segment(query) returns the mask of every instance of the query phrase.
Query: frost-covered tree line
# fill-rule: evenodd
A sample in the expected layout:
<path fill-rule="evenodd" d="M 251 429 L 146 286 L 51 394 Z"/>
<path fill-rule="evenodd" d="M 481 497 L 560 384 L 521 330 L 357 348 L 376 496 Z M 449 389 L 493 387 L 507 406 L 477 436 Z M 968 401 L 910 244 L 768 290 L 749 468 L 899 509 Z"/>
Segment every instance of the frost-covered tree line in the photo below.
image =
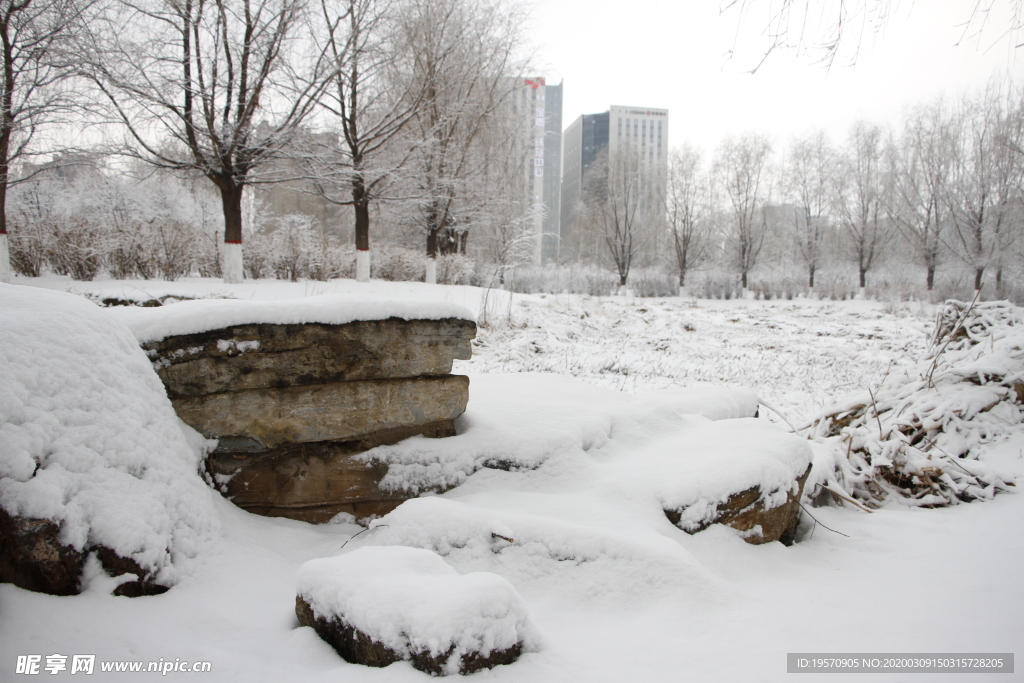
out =
<path fill-rule="evenodd" d="M 755 289 L 770 295 L 796 294 L 855 295 L 875 286 L 930 295 L 941 284 L 961 293 L 989 285 L 991 294 L 1021 296 L 1010 274 L 1019 276 L 1024 262 L 1024 102 L 1019 91 L 993 83 L 978 94 L 955 101 L 940 100 L 909 110 L 900 125 L 890 128 L 859 120 L 841 140 L 833 141 L 822 131 L 813 131 L 782 146 L 762 134 L 746 134 L 725 139 L 710 153 L 689 143 L 671 152 L 659 212 L 635 212 L 636 199 L 607 171 L 622 162 L 595 163 L 590 170 L 602 192 L 585 200 L 602 208 L 566 227 L 561 257 L 567 262 L 584 261 L 616 273 L 623 285 L 630 265 L 639 269 L 642 291 L 669 290 L 668 275 L 681 287 L 712 286 L 730 297 Z M 629 220 L 602 220 L 607 213 Z"/>
<path fill-rule="evenodd" d="M 42 268 L 88 278 L 104 268 L 112 274 L 175 277 L 194 272 L 219 274 L 232 283 L 249 276 L 327 277 L 352 270 L 360 280 L 369 278 L 371 235 L 395 246 L 381 254 L 384 270 L 409 271 L 407 248 L 420 251 L 419 278 L 449 280 L 468 277 L 466 246 L 514 259 L 531 206 L 522 191 L 527 131 L 514 97 L 528 72 L 521 30 L 526 15 L 512 0 L 128 0 L 2 0 L 6 73 L 0 100 L 0 240 L 16 269 L 29 274 Z M 112 219 L 113 207 L 91 207 L 88 183 L 126 196 L 123 216 Z M 164 192 L 175 192 L 173 212 L 157 208 Z M 153 256 L 162 250 L 190 252 L 189 258 Z M 207 244 L 217 224 L 221 236 L 214 248 Z M 350 243 L 355 257 L 349 265 L 342 254 Z M 523 156 L 519 166 L 506 159 Z"/>

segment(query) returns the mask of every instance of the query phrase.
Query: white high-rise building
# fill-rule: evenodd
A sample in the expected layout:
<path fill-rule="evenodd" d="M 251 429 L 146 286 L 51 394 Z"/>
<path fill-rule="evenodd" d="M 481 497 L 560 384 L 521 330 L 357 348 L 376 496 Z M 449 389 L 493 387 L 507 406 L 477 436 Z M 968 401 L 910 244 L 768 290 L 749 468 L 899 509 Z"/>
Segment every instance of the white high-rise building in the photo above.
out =
<path fill-rule="evenodd" d="M 664 193 L 668 156 L 668 110 L 615 105 L 606 112 L 581 116 L 566 129 L 564 136 L 563 172 L 561 198 L 561 229 L 566 232 L 572 226 L 583 199 L 584 183 L 588 169 L 603 150 L 611 158 L 624 153 L 636 153 L 640 172 L 641 193 L 645 200 L 642 209 L 650 215 L 661 211 L 660 199 Z"/>

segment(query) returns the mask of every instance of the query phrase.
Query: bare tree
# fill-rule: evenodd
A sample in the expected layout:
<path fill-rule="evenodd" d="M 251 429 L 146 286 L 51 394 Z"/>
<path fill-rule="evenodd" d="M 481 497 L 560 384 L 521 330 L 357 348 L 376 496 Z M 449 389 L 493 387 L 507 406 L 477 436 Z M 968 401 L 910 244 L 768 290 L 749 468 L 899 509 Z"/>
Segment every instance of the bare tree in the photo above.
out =
<path fill-rule="evenodd" d="M 815 284 L 815 275 L 823 256 L 824 243 L 828 228 L 828 213 L 830 194 L 830 185 L 835 172 L 834 156 L 824 131 L 820 131 L 795 141 L 788 156 L 785 177 L 787 188 L 798 209 L 795 214 L 794 237 L 798 251 L 807 269 L 809 289 L 813 292 Z"/>
<path fill-rule="evenodd" d="M 688 271 L 704 263 L 709 256 L 709 180 L 701 170 L 701 151 L 690 145 L 685 145 L 670 154 L 668 161 L 668 172 L 665 195 L 665 217 L 674 248 L 676 266 L 678 270 L 680 293 L 684 290 Z"/>
<path fill-rule="evenodd" d="M 769 188 L 768 168 L 772 145 L 767 138 L 757 134 L 746 134 L 738 138 L 727 138 L 719 146 L 713 166 L 716 181 L 728 198 L 733 218 L 728 228 L 728 237 L 734 263 L 739 272 L 743 296 L 747 294 L 749 273 L 757 263 L 766 238 L 767 226 L 763 210 L 767 200 Z"/>
<path fill-rule="evenodd" d="M 272 162 L 279 157 L 316 106 L 333 63 L 322 54 L 310 54 L 295 40 L 303 15 L 300 0 L 123 0 L 112 7 L 103 26 L 96 33 L 86 71 L 106 102 L 106 114 L 126 130 L 126 142 L 116 151 L 164 169 L 201 174 L 214 183 L 220 193 L 224 218 L 224 279 L 229 282 L 242 281 L 242 196 L 247 185 L 276 181 Z"/>
<path fill-rule="evenodd" d="M 319 7 L 320 32 L 313 35 L 335 66 L 330 83 L 319 103 L 331 114 L 330 126 L 338 130 L 338 145 L 329 145 L 311 156 L 317 192 L 333 203 L 353 206 L 357 263 L 356 280 L 369 281 L 370 263 L 370 203 L 385 199 L 387 188 L 416 147 L 408 143 L 404 149 L 389 150 L 389 145 L 396 140 L 416 114 L 423 101 L 424 82 L 401 78 L 410 67 L 401 56 L 411 53 L 396 47 L 396 14 L 401 6 L 392 0 L 321 0 Z"/>
<path fill-rule="evenodd" d="M 760 60 L 751 71 L 756 71 L 773 52 L 787 50 L 809 55 L 829 68 L 845 49 L 851 62 L 855 62 L 865 35 L 881 33 L 900 4 L 892 0 L 830 0 L 826 2 L 813 2 L 809 0 L 719 0 L 722 13 L 735 12 L 738 27 L 758 10 L 767 10 L 762 33 L 766 42 Z M 1008 37 L 1013 48 L 1021 47 L 1021 36 L 1024 31 L 1024 3 L 1019 0 L 974 0 L 966 6 L 963 14 L 956 24 L 962 30 L 958 43 L 971 42 L 986 49 L 1002 38 Z M 930 10 L 928 5 L 921 3 L 917 11 Z M 916 9 L 911 2 L 908 11 Z"/>
<path fill-rule="evenodd" d="M 920 262 L 926 268 L 926 288 L 933 291 L 936 271 L 944 256 L 944 231 L 947 226 L 947 205 L 946 194 L 949 190 L 949 179 L 953 156 L 952 147 L 953 139 L 952 122 L 943 104 L 937 102 L 929 106 L 916 109 L 907 120 L 901 138 L 889 146 L 888 156 L 892 177 L 893 195 L 887 206 L 888 214 L 912 248 Z"/>
<path fill-rule="evenodd" d="M 65 113 L 71 104 L 71 99 L 61 86 L 72 73 L 73 62 L 66 49 L 77 30 L 81 29 L 83 15 L 93 7 L 93 0 L 0 0 L 0 44 L 3 72 L 0 82 L 0 282 L 10 281 L 10 260 L 7 232 L 7 190 L 12 185 L 31 178 L 34 174 L 28 173 L 19 178 L 12 178 L 12 165 L 29 155 L 32 143 L 40 129 Z"/>
<path fill-rule="evenodd" d="M 952 233 L 947 241 L 950 250 L 974 271 L 974 290 L 981 290 L 985 269 L 996 264 L 1001 254 L 1010 248 L 1013 236 L 1014 204 L 1020 182 L 1020 169 L 1011 147 L 1004 143 L 1013 130 L 1012 111 L 1007 108 L 998 89 L 991 83 L 980 100 L 964 100 L 958 114 L 949 187 L 946 197 L 952 222 Z"/>
<path fill-rule="evenodd" d="M 835 210 L 843 237 L 843 248 L 850 259 L 856 263 L 862 298 L 866 287 L 867 274 L 876 265 L 893 238 L 893 233 L 888 224 L 883 202 L 882 131 L 879 127 L 858 121 L 851 130 L 847 147 L 839 157 L 833 181 L 832 196 Z"/>
<path fill-rule="evenodd" d="M 589 168 L 584 190 L 587 203 L 587 217 L 601 233 L 613 266 L 619 278 L 619 286 L 625 288 L 634 259 L 642 245 L 648 238 L 653 217 L 645 205 L 643 169 L 643 164 L 637 149 L 627 146 L 612 153 L 607 150 L 600 152 Z"/>
<path fill-rule="evenodd" d="M 418 198 L 418 222 L 426 235 L 426 281 L 436 282 L 436 257 L 450 249 L 464 250 L 468 221 L 458 219 L 472 210 L 475 199 L 469 196 L 489 154 L 481 147 L 491 122 L 510 106 L 511 95 L 522 83 L 514 77 L 522 74 L 524 66 L 517 56 L 520 46 L 523 11 L 516 5 L 497 0 L 405 0 L 402 20 L 404 48 L 415 55 L 410 76 L 423 90 L 423 101 L 412 124 L 416 148 L 412 166 Z"/>

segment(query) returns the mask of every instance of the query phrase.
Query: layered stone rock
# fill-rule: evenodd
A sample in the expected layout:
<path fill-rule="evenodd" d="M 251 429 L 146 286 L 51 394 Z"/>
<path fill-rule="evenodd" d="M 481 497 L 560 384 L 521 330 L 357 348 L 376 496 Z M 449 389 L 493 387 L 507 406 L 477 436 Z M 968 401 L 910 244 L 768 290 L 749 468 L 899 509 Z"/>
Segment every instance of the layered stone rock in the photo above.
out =
<path fill-rule="evenodd" d="M 378 485 L 387 467 L 368 465 L 354 455 L 416 435 L 436 438 L 455 435 L 454 420 L 464 412 L 468 401 L 468 377 L 449 374 L 455 359 L 469 359 L 476 324 L 464 319 L 420 320 L 391 319 L 337 324 L 245 324 L 200 333 L 174 336 L 144 344 L 180 418 L 208 438 L 218 439 L 218 448 L 207 458 L 207 468 L 224 493 L 241 507 L 259 514 L 323 523 L 342 511 L 360 518 L 385 514 L 409 496 L 384 491 Z"/>
<path fill-rule="evenodd" d="M 475 335 L 475 324 L 471 321 L 451 318 L 442 320 L 406 320 L 391 318 L 377 321 L 357 321 L 341 325 L 316 324 L 247 324 L 196 334 L 174 336 L 143 345 L 172 398 L 184 396 L 204 396 L 228 391 L 327 384 L 337 382 L 444 375 L 451 373 L 453 359 L 468 360 L 471 354 L 470 342 Z"/>
<path fill-rule="evenodd" d="M 809 465 L 807 470 L 790 485 L 784 503 L 770 507 L 778 492 L 765 492 L 758 485 L 733 494 L 717 505 L 715 514 L 699 524 L 689 525 L 680 523 L 686 508 L 665 509 L 665 514 L 672 523 L 688 533 L 694 534 L 716 523 L 724 524 L 737 530 L 748 544 L 760 544 L 779 541 L 788 546 L 794 542 L 799 515 L 799 503 L 810 469 Z"/>

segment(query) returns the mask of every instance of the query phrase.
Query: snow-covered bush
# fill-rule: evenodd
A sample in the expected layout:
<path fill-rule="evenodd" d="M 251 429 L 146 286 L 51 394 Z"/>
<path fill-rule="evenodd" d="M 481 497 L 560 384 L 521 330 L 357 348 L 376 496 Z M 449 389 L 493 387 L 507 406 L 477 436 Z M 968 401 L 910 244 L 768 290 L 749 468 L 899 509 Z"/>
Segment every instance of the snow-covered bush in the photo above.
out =
<path fill-rule="evenodd" d="M 212 495 L 197 472 L 206 442 L 178 420 L 161 383 L 131 332 L 111 315 L 81 297 L 28 287 L 0 284 L 0 507 L 13 517 L 49 520 L 59 525 L 59 542 L 80 553 L 107 550 L 138 565 L 152 583 L 170 587 L 179 579 L 181 568 L 211 541 L 217 525 Z"/>
<path fill-rule="evenodd" d="M 834 472 L 819 472 L 815 477 L 839 496 L 848 495 L 867 505 L 877 505 L 890 498 L 917 506 L 932 507 L 990 498 L 1009 485 L 984 462 L 977 460 L 979 447 L 1008 437 L 1024 422 L 1024 310 L 1005 302 L 973 303 L 948 301 L 938 314 L 930 355 L 915 364 L 891 368 L 879 386 L 829 409 L 811 424 L 812 438 L 830 445 L 834 454 Z"/>
<path fill-rule="evenodd" d="M 422 281 L 424 277 L 424 254 L 420 251 L 389 244 L 382 244 L 374 247 L 371 253 L 371 278 L 393 281 Z"/>

